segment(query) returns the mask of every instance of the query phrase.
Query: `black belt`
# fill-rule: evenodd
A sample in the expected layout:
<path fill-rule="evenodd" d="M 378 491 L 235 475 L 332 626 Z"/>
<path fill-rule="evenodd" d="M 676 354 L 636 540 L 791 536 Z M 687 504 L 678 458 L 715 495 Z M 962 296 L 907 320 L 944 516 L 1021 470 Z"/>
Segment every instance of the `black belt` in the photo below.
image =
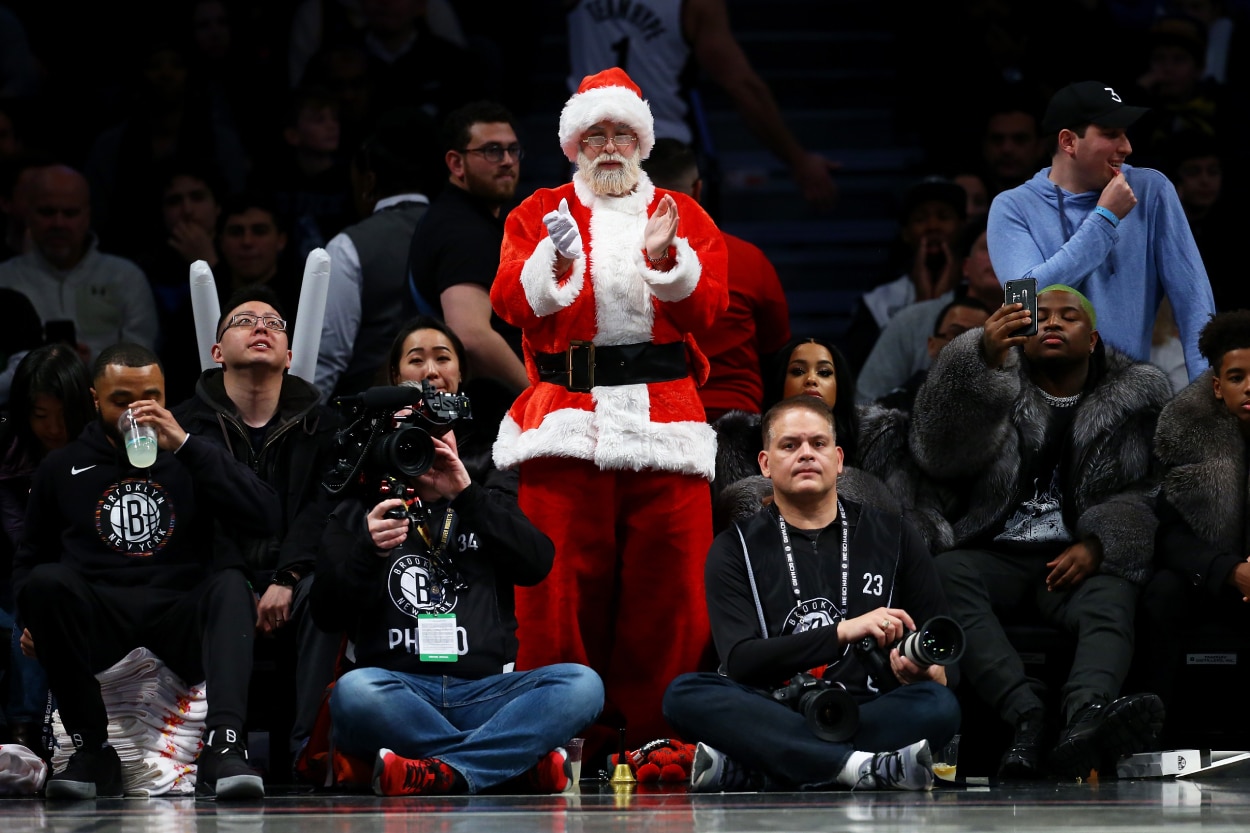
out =
<path fill-rule="evenodd" d="M 594 387 L 671 381 L 689 376 L 684 342 L 674 342 L 662 344 L 642 343 L 612 346 L 602 346 L 586 341 L 571 341 L 568 350 L 560 353 L 536 353 L 535 358 L 540 380 L 561 385 L 574 392 L 588 392 Z"/>

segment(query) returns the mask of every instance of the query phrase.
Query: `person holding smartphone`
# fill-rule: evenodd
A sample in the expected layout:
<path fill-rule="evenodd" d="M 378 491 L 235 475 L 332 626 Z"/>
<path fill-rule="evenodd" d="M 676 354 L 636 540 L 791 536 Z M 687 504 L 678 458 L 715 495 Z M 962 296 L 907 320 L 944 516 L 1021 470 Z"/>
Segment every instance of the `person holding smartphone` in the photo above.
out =
<path fill-rule="evenodd" d="M 921 498 L 915 512 L 935 523 L 928 537 L 952 615 L 963 626 L 968 640 L 960 670 L 979 696 L 1016 730 L 998 769 L 1000 780 L 1086 776 L 1109 759 L 1151 747 L 1163 725 L 1163 705 L 1155 694 L 1118 695 L 1132 656 L 1134 613 L 1140 585 L 1149 576 L 1156 527 L 1150 498 L 1151 442 L 1158 415 L 1172 393 L 1165 373 L 1105 345 L 1097 330 L 1098 316 L 1086 296 L 1069 286 L 1048 286 L 1037 294 L 1036 335 L 1021 335 L 1033 316 L 1019 304 L 1004 304 L 980 327 L 955 338 L 937 357 L 914 401 L 910 442 Z M 1005 606 L 1080 636 L 1061 699 L 1061 723 L 1049 717 L 995 611 Z"/>

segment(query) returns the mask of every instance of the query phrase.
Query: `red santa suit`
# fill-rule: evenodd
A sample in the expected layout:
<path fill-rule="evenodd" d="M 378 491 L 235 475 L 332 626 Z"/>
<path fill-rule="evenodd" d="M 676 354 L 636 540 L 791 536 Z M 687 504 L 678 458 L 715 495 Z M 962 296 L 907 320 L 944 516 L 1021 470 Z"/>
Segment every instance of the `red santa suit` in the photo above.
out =
<path fill-rule="evenodd" d="M 520 466 L 520 506 L 556 545 L 555 567 L 540 586 L 516 589 L 520 669 L 558 662 L 581 662 L 599 671 L 607 691 L 606 720 L 624 718 L 631 746 L 671 734 L 660 713 L 664 689 L 676 675 L 696 668 L 709 641 L 702 566 L 712 539 L 709 482 L 714 473 L 716 438 L 705 417 L 696 386 L 707 378 L 708 365 L 695 340 L 727 306 L 726 251 L 720 231 L 697 203 L 683 195 L 656 189 L 643 172 L 633 192 L 620 197 L 596 196 L 579 171 L 570 185 L 538 191 L 509 214 L 491 301 L 498 316 L 521 329 L 530 387 L 520 395 L 502 424 L 493 454 L 499 468 Z M 626 124 L 638 135 L 643 157 L 654 143 L 649 110 L 623 71 L 611 70 L 587 80 L 569 102 L 561 119 L 561 141 L 572 160 L 582 131 L 603 119 Z M 665 272 L 651 268 L 644 254 L 643 231 L 663 195 L 672 193 L 680 220 Z M 556 250 L 542 219 L 565 199 L 580 232 L 584 253 L 564 276 L 555 277 Z"/>

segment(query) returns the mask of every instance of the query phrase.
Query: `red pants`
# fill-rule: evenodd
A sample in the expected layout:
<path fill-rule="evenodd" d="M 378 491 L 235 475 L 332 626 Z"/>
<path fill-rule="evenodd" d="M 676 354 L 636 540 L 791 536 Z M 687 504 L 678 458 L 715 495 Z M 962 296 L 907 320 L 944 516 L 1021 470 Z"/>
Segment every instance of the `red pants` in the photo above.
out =
<path fill-rule="evenodd" d="M 536 587 L 516 589 L 520 670 L 558 662 L 582 662 L 600 673 L 607 693 L 602 723 L 614 724 L 623 718 L 630 750 L 654 738 L 674 736 L 661 714 L 663 691 L 678 674 L 696 670 L 711 641 L 704 590 L 704 564 L 712 538 L 710 491 L 705 478 L 672 472 L 600 470 L 591 462 L 568 458 L 543 458 L 521 464 L 519 500 L 522 511 L 556 544 L 553 571 Z"/>

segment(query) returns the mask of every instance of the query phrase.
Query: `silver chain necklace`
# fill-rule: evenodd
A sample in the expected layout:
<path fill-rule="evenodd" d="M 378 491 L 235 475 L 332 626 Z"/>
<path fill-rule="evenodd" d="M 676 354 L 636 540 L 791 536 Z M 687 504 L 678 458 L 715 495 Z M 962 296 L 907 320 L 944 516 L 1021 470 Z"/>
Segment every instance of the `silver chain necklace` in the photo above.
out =
<path fill-rule="evenodd" d="M 1075 406 L 1078 402 L 1082 394 L 1080 393 L 1071 396 L 1063 397 L 1057 397 L 1038 387 L 1039 392 L 1048 405 L 1060 408 L 1067 408 Z"/>

